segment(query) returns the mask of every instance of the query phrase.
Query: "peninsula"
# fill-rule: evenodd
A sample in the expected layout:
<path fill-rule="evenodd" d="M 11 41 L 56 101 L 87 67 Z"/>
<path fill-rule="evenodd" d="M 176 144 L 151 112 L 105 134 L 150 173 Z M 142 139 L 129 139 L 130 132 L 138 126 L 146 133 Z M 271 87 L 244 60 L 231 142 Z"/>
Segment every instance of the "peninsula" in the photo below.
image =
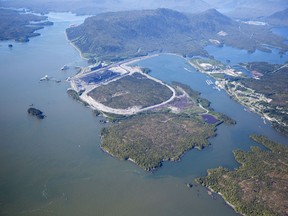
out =
<path fill-rule="evenodd" d="M 231 124 L 235 123 L 232 119 L 222 114 L 215 112 L 210 106 L 209 101 L 200 97 L 200 93 L 193 90 L 188 86 L 174 82 L 169 85 L 149 75 L 139 67 L 130 65 L 148 56 L 107 65 L 99 64 L 85 68 L 70 80 L 71 86 L 70 93 L 73 92 L 74 98 L 77 98 L 110 119 L 115 124 L 102 130 L 101 135 L 102 140 L 101 145 L 102 149 L 112 155 L 120 159 L 129 160 L 137 164 L 145 170 L 151 170 L 157 167 L 161 166 L 161 162 L 167 160 L 179 160 L 181 155 L 186 151 L 195 147 L 201 149 L 209 144 L 208 138 L 215 135 L 216 126 L 224 122 Z"/>
<path fill-rule="evenodd" d="M 14 40 L 20 42 L 28 42 L 30 37 L 40 36 L 39 35 L 41 34 L 34 32 L 40 29 L 44 28 L 44 26 L 53 25 L 53 23 L 49 21 L 48 21 L 46 16 L 40 16 L 22 11 L 18 11 L 10 9 L 4 9 L 0 8 L 0 40 Z"/>
<path fill-rule="evenodd" d="M 236 211 L 244 215 L 288 215 L 288 150 L 287 146 L 275 143 L 263 136 L 258 136 L 254 135 L 250 137 L 255 141 L 265 146 L 269 150 L 262 150 L 258 147 L 251 147 L 251 151 L 247 152 L 238 150 L 234 151 L 234 157 L 241 165 L 240 167 L 234 170 L 229 170 L 225 168 L 221 167 L 214 169 L 208 170 L 208 176 L 196 179 L 197 182 L 207 187 L 211 190 L 221 195 L 229 204 L 233 206 Z"/>

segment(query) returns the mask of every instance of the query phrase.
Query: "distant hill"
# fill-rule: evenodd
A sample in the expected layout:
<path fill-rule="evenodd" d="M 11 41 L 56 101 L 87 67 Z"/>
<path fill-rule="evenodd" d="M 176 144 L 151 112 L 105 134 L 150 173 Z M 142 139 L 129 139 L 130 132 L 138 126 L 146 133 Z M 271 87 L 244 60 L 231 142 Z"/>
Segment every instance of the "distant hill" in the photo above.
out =
<path fill-rule="evenodd" d="M 69 40 L 78 47 L 85 56 L 117 61 L 123 58 L 133 57 L 153 52 L 170 52 L 185 55 L 207 55 L 203 47 L 211 43 L 219 46 L 226 44 L 251 51 L 258 49 L 266 50 L 267 44 L 273 46 L 281 47 L 288 50 L 288 46 L 283 43 L 283 39 L 278 36 L 272 34 L 268 28 L 264 26 L 256 26 L 239 23 L 220 13 L 214 9 L 210 9 L 204 12 L 192 15 L 185 14 L 169 9 L 157 9 L 155 10 L 127 11 L 104 13 L 86 19 L 84 23 L 78 26 L 69 28 L 66 31 Z"/>
<path fill-rule="evenodd" d="M 51 11 L 60 12 L 72 12 L 77 14 L 86 15 L 94 15 L 105 12 L 131 10 L 153 9 L 162 8 L 168 8 L 184 12 L 189 12 L 192 10 L 195 12 L 199 12 L 204 11 L 210 8 L 212 6 L 203 0 L 167 0 L 163 1 L 147 0 L 143 1 L 139 0 L 59 0 L 19 0 L 0 0 L 0 7 L 7 7 L 20 8 L 27 8 L 33 11 L 40 13 L 47 13 Z"/>
<path fill-rule="evenodd" d="M 260 17 L 264 16 L 266 17 L 276 12 L 288 7 L 288 1 L 286 0 L 252 0 L 254 1 L 248 0 L 232 0 L 228 1 L 218 0 L 206 0 L 211 6 L 225 12 L 225 14 L 226 14 L 232 17 L 251 19 Z"/>
<path fill-rule="evenodd" d="M 139 0 L 60 0 L 16 0 L 0 0 L 0 7 L 26 8 L 41 13 L 47 13 L 50 11 L 66 12 L 70 11 L 74 13 L 94 15 L 109 11 L 137 10 L 148 9 L 167 8 L 187 13 L 196 13 L 204 11 L 211 8 L 215 8 L 220 11 L 222 11 L 231 16 L 239 18 L 256 18 L 262 16 L 268 16 L 276 12 L 288 7 L 288 0 L 230 0 L 228 1 L 218 0 L 147 0 L 143 1 Z"/>
<path fill-rule="evenodd" d="M 288 26 L 288 7 L 287 9 L 277 12 L 273 14 L 267 18 L 267 22 L 272 25 L 284 26 Z"/>
<path fill-rule="evenodd" d="M 30 37 L 40 36 L 40 33 L 35 32 L 35 31 L 40 29 L 44 27 L 45 26 L 54 24 L 52 22 L 48 21 L 46 16 L 39 16 L 32 14 L 27 14 L 21 13 L 17 11 L 8 9 L 1 9 L 0 7 L 0 40 L 13 40 L 21 42 L 28 42 Z"/>

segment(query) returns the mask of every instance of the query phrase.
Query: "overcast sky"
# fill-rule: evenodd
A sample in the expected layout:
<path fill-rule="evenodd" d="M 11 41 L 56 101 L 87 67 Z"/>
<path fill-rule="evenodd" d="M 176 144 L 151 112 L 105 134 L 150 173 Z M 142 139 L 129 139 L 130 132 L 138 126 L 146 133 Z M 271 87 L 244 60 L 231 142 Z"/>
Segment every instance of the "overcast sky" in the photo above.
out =
<path fill-rule="evenodd" d="M 288 0 L 7 0 L 10 2 L 16 2 L 18 6 L 29 7 L 33 7 L 38 9 L 45 6 L 48 10 L 53 9 L 63 10 L 66 8 L 73 11 L 80 11 L 85 12 L 85 10 L 92 12 L 98 13 L 102 11 L 108 11 L 129 10 L 136 9 L 167 8 L 174 9 L 179 11 L 195 13 L 201 11 L 205 10 L 209 8 L 215 8 L 222 12 L 227 12 L 239 11 L 243 13 L 246 10 L 248 15 L 258 14 L 261 15 L 261 13 L 267 15 L 283 9 L 288 8 Z M 4 0 L 0 0 L 0 6 L 6 2 L 8 2 Z M 247 8 L 250 9 L 252 8 L 252 10 L 247 10 Z"/>

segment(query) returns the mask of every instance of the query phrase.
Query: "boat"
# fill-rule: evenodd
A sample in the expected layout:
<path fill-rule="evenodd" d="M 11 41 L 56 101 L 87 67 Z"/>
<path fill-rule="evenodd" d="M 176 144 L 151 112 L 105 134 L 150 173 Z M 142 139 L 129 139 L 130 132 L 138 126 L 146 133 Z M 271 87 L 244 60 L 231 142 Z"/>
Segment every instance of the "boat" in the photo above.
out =
<path fill-rule="evenodd" d="M 40 81 L 48 81 L 50 78 L 49 79 L 48 75 L 43 76 L 45 77 L 40 78 Z"/>
<path fill-rule="evenodd" d="M 60 69 L 62 70 L 66 70 L 70 68 L 66 65 L 65 65 Z"/>
<path fill-rule="evenodd" d="M 208 79 L 206 81 L 207 85 L 209 85 L 213 84 L 212 80 Z"/>
<path fill-rule="evenodd" d="M 244 107 L 244 111 L 251 113 L 251 111 L 249 109 L 245 108 Z"/>
<path fill-rule="evenodd" d="M 221 91 L 221 89 L 217 86 L 213 86 L 213 89 L 215 89 L 219 91 Z"/>
<path fill-rule="evenodd" d="M 189 71 L 187 72 L 192 72 L 192 71 L 185 67 L 184 66 L 184 70 Z"/>

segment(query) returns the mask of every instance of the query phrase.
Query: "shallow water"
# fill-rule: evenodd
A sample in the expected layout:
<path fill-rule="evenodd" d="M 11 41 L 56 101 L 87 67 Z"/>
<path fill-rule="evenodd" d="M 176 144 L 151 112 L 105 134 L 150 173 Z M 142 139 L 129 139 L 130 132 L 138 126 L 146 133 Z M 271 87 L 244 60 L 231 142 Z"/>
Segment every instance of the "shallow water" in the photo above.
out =
<path fill-rule="evenodd" d="M 237 166 L 232 153 L 234 148 L 248 149 L 253 142 L 248 139 L 249 134 L 256 132 L 265 134 L 273 139 L 287 144 L 287 139 L 277 133 L 268 125 L 264 125 L 262 119 L 257 115 L 243 111 L 243 107 L 232 100 L 223 92 L 216 91 L 205 84 L 206 76 L 197 72 L 182 59 L 178 57 L 167 55 L 163 55 L 156 58 L 144 60 L 140 64 L 152 68 L 152 75 L 162 79 L 167 82 L 174 80 L 183 82 L 202 92 L 203 96 L 212 101 L 212 106 L 218 111 L 224 112 L 239 122 L 234 126 L 221 125 L 218 129 L 218 136 L 210 140 L 212 145 L 203 151 L 193 150 L 184 155 L 181 162 L 165 162 L 163 167 L 153 173 L 147 173 L 128 161 L 120 161 L 102 152 L 99 146 L 99 132 L 102 126 L 91 110 L 69 98 L 66 92 L 69 83 L 42 82 L 38 80 L 46 74 L 62 81 L 73 75 L 76 71 L 60 71 L 61 66 L 87 65 L 85 61 L 80 58 L 79 54 L 66 40 L 64 32 L 69 25 L 82 22 L 83 18 L 68 14 L 50 13 L 50 20 L 55 21 L 55 25 L 39 31 L 42 36 L 34 38 L 28 43 L 13 43 L 14 47 L 10 50 L 8 46 L 9 42 L 0 42 L 0 88 L 1 94 L 0 123 L 0 215 L 88 215 L 224 215 L 236 215 L 231 207 L 227 206 L 219 196 L 217 200 L 213 200 L 207 193 L 206 189 L 200 186 L 191 188 L 186 187 L 186 182 L 191 182 L 197 176 L 206 174 L 206 169 L 222 165 L 231 168 Z M 47 118 L 43 120 L 39 120 L 27 114 L 27 110 L 31 104 L 43 111 Z M 184 67 L 189 68 L 192 72 L 185 71 Z"/>

